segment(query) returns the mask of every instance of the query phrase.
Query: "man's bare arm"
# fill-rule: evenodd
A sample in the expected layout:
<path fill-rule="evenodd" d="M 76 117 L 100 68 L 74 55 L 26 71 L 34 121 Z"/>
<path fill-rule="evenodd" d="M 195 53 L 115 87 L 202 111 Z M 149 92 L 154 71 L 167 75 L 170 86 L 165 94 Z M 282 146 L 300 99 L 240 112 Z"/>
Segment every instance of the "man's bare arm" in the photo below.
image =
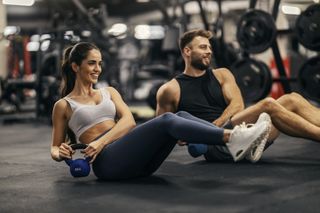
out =
<path fill-rule="evenodd" d="M 240 89 L 239 88 L 232 73 L 227 69 L 220 69 L 216 71 L 216 76 L 218 79 L 222 88 L 222 92 L 225 100 L 228 106 L 227 107 L 224 111 L 220 117 L 213 122 L 216 126 L 220 126 L 220 127 L 229 120 L 232 116 L 241 111 L 244 110 L 244 104 Z"/>
<path fill-rule="evenodd" d="M 176 107 L 177 99 L 176 101 L 177 95 L 177 89 L 179 90 L 176 80 L 171 80 L 160 87 L 158 91 L 156 96 L 157 102 L 156 112 L 156 116 L 158 116 L 166 112 L 176 112 L 177 106 Z"/>

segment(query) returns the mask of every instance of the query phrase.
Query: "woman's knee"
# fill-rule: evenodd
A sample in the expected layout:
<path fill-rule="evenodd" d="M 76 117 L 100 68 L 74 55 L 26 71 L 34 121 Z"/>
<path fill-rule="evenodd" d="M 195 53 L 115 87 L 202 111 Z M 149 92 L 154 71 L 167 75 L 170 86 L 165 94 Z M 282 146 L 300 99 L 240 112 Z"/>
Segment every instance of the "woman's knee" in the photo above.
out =
<path fill-rule="evenodd" d="M 184 111 L 180 111 L 175 114 L 180 117 L 184 117 L 190 115 L 188 112 Z"/>
<path fill-rule="evenodd" d="M 160 120 L 158 121 L 160 126 L 164 129 L 162 130 L 171 130 L 175 128 L 175 127 L 181 123 L 181 119 L 183 119 L 182 117 L 170 112 L 166 112 L 168 113 L 165 113 L 159 117 Z"/>
<path fill-rule="evenodd" d="M 163 114 L 159 117 L 163 119 L 168 119 L 174 116 L 175 114 L 171 112 L 167 112 Z"/>
<path fill-rule="evenodd" d="M 176 116 L 174 113 L 170 112 L 167 112 L 158 117 L 158 120 L 162 123 L 166 124 L 171 122 Z"/>

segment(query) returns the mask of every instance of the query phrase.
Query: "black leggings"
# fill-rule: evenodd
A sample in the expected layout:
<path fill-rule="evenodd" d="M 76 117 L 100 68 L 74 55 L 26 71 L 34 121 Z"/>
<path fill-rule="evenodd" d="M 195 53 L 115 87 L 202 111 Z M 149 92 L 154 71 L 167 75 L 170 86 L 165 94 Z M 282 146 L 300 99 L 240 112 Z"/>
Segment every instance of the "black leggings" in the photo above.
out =
<path fill-rule="evenodd" d="M 179 112 L 175 114 L 171 113 L 166 113 L 137 126 L 126 135 L 110 144 L 105 147 L 99 154 L 93 164 L 93 170 L 96 176 L 100 179 L 110 180 L 125 179 L 150 175 L 157 170 L 173 149 L 178 139 L 191 143 L 203 143 L 211 145 L 223 145 L 223 129 L 204 123 L 207 122 L 194 117 L 186 112 Z"/>

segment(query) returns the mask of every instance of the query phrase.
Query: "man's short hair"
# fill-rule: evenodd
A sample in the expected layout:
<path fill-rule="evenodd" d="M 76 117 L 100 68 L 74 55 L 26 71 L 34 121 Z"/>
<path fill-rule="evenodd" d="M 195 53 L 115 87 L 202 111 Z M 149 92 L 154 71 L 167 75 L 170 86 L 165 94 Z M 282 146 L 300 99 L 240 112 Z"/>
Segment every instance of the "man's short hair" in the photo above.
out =
<path fill-rule="evenodd" d="M 180 39 L 179 44 L 180 50 L 182 51 L 194 38 L 198 36 L 208 38 L 206 39 L 211 39 L 213 37 L 213 33 L 209 31 L 201 29 L 195 29 L 197 30 L 193 30 L 185 32 Z"/>

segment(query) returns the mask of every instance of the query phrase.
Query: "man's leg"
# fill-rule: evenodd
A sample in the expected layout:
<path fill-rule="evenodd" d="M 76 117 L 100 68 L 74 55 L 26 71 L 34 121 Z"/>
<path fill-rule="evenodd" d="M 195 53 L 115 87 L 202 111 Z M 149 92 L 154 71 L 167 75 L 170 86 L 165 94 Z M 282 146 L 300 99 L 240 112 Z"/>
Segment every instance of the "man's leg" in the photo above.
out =
<path fill-rule="evenodd" d="M 267 112 L 271 116 L 272 122 L 275 128 L 277 128 L 272 130 L 272 136 L 268 138 L 271 140 L 275 138 L 273 137 L 277 137 L 277 129 L 282 132 L 288 135 L 292 136 L 299 137 L 320 141 L 320 127 L 319 127 L 300 116 L 300 115 L 288 110 L 278 102 L 272 98 L 266 98 L 254 105 L 247 108 L 241 112 L 232 117 L 231 121 L 234 126 L 244 121 L 247 123 L 254 123 L 257 119 L 260 113 Z"/>
<path fill-rule="evenodd" d="M 280 97 L 277 101 L 279 103 L 283 106 L 288 110 L 299 115 L 311 123 L 319 127 L 320 127 L 320 109 L 314 106 L 303 97 L 299 94 L 294 92 L 293 93 L 287 94 Z"/>

